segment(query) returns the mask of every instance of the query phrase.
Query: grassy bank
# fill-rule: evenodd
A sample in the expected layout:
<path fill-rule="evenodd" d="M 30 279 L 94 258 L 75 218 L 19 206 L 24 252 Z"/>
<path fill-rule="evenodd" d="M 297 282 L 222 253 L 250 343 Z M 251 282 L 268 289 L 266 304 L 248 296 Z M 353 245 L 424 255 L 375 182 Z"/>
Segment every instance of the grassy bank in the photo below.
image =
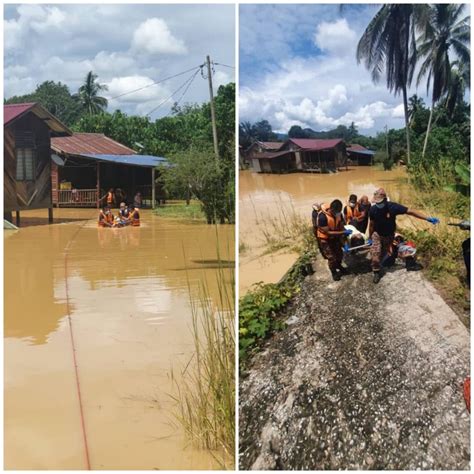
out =
<path fill-rule="evenodd" d="M 198 446 L 211 452 L 222 469 L 234 469 L 235 461 L 235 321 L 234 303 L 235 299 L 233 277 L 231 285 L 226 281 L 225 269 L 219 269 L 217 277 L 219 292 L 219 301 L 217 307 L 213 302 L 205 282 L 201 284 L 199 301 L 191 300 L 192 314 L 192 331 L 194 346 L 194 354 L 177 378 L 173 375 L 177 393 L 174 398 L 177 404 L 176 418 L 183 427 L 191 440 Z"/>
<path fill-rule="evenodd" d="M 469 232 L 463 231 L 456 227 L 448 226 L 448 223 L 454 223 L 464 220 L 469 220 L 470 210 L 470 199 L 462 194 L 438 189 L 432 190 L 417 190 L 413 189 L 409 197 L 409 206 L 418 209 L 427 214 L 440 218 L 440 224 L 428 228 L 421 222 L 416 219 L 411 219 L 410 226 L 398 229 L 402 234 L 415 242 L 418 250 L 418 258 L 424 266 L 424 274 L 435 286 L 451 307 L 462 316 L 463 323 L 467 324 L 470 306 L 469 302 L 470 292 L 466 283 L 466 272 L 462 254 L 462 242 L 470 236 Z"/>
<path fill-rule="evenodd" d="M 285 322 L 277 317 L 291 299 L 299 293 L 301 283 L 306 275 L 312 272 L 311 261 L 316 257 L 315 250 L 304 252 L 301 256 L 277 284 L 267 284 L 259 283 L 239 300 L 239 360 L 241 367 L 244 367 L 248 359 L 272 333 L 285 327 Z"/>
<path fill-rule="evenodd" d="M 155 209 L 156 214 L 161 217 L 170 219 L 183 220 L 188 222 L 205 223 L 206 219 L 201 205 L 198 201 L 191 201 L 188 206 L 185 201 L 167 201 L 167 203 Z"/>

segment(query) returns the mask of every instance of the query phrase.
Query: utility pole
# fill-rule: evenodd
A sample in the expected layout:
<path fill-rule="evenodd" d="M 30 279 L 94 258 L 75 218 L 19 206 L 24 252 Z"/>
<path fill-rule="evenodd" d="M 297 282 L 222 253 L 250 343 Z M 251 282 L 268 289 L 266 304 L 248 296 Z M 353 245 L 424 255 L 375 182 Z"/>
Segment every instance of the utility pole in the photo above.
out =
<path fill-rule="evenodd" d="M 216 159 L 219 159 L 217 132 L 215 113 L 214 105 L 213 92 L 212 78 L 211 67 L 210 57 L 208 54 L 206 59 L 207 67 L 207 71 L 209 86 L 210 99 L 211 117 L 213 136 L 214 148 Z"/>
<path fill-rule="evenodd" d="M 387 160 L 389 157 L 389 153 L 388 136 L 388 127 L 386 124 L 385 128 L 386 136 L 386 146 Z"/>

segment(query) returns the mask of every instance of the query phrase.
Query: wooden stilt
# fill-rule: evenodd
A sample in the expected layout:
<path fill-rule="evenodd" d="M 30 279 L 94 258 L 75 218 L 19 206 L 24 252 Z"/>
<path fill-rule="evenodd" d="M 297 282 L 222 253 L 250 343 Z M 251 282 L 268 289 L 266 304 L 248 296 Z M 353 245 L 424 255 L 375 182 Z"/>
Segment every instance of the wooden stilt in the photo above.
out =
<path fill-rule="evenodd" d="M 16 212 L 16 226 L 19 227 L 20 227 L 20 212 L 18 209 Z"/>
<path fill-rule="evenodd" d="M 155 183 L 155 168 L 152 168 L 152 209 L 155 209 L 156 196 Z"/>
<path fill-rule="evenodd" d="M 53 207 L 49 207 L 51 208 L 48 208 L 48 221 L 51 225 L 53 222 Z"/>

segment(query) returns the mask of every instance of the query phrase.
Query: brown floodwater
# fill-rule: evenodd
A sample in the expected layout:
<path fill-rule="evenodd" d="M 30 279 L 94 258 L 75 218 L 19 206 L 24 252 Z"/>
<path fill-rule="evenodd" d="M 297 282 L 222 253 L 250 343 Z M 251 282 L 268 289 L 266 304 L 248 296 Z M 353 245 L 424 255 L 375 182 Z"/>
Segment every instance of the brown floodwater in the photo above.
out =
<path fill-rule="evenodd" d="M 217 309 L 219 303 L 216 258 L 234 261 L 234 228 L 180 223 L 163 219 L 143 210 L 141 227 L 117 229 L 96 228 L 96 210 L 61 209 L 54 212 L 60 223 L 44 226 L 45 211 L 22 212 L 22 228 L 18 231 L 5 231 L 4 246 L 4 468 L 9 469 L 79 470 L 87 467 L 83 431 L 86 435 L 92 469 L 126 470 L 181 469 L 213 469 L 218 468 L 211 453 L 193 447 L 171 415 L 176 407 L 170 396 L 175 390 L 170 378 L 171 370 L 179 372 L 189 360 L 194 350 L 191 329 L 191 300 L 199 304 L 199 287 L 206 280 L 210 296 Z M 67 289 L 83 408 L 84 430 L 82 426 L 68 317 Z M 228 285 L 232 280 L 231 269 L 224 269 Z M 68 251 L 66 285 L 65 257 L 66 247 Z"/>
<path fill-rule="evenodd" d="M 283 214 L 290 215 L 294 211 L 308 218 L 308 225 L 311 225 L 312 203 L 317 202 L 326 202 L 338 198 L 345 203 L 351 193 L 359 197 L 365 194 L 371 198 L 376 188 L 383 187 L 391 200 L 404 202 L 404 194 L 408 189 L 404 179 L 407 172 L 402 168 L 396 168 L 390 171 L 379 170 L 374 167 L 354 167 L 347 170 L 332 174 L 293 173 L 289 174 L 260 174 L 247 170 L 239 172 L 239 242 L 241 250 L 239 260 L 239 294 L 244 294 L 256 282 L 274 283 L 278 282 L 299 255 L 283 250 L 268 254 L 263 231 L 268 229 L 267 223 L 272 219 L 279 219 Z"/>

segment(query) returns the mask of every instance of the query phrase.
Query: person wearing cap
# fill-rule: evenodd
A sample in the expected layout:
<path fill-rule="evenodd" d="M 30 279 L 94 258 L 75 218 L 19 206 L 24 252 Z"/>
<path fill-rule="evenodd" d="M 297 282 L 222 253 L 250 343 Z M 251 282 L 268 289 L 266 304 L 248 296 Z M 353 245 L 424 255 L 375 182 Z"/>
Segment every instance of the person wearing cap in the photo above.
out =
<path fill-rule="evenodd" d="M 379 188 L 374 193 L 373 199 L 374 205 L 370 208 L 369 215 L 370 219 L 369 230 L 369 243 L 371 243 L 371 257 L 374 283 L 378 283 L 381 278 L 381 262 L 383 258 L 387 253 L 394 239 L 396 227 L 396 216 L 406 214 L 427 221 L 433 224 L 439 224 L 439 219 L 432 217 L 428 217 L 421 213 L 394 202 L 388 201 L 386 193 L 383 188 Z"/>
<path fill-rule="evenodd" d="M 342 274 L 347 274 L 347 270 L 342 266 L 343 252 L 343 236 L 351 235 L 352 231 L 344 229 L 344 223 L 342 215 L 342 202 L 336 199 L 329 204 L 323 204 L 317 218 L 317 234 L 318 244 L 323 255 L 328 261 L 328 266 L 331 272 L 334 281 L 339 281 Z"/>
<path fill-rule="evenodd" d="M 119 211 L 118 216 L 120 220 L 120 223 L 125 226 L 131 224 L 131 222 L 130 211 L 125 202 L 121 202 Z"/>

